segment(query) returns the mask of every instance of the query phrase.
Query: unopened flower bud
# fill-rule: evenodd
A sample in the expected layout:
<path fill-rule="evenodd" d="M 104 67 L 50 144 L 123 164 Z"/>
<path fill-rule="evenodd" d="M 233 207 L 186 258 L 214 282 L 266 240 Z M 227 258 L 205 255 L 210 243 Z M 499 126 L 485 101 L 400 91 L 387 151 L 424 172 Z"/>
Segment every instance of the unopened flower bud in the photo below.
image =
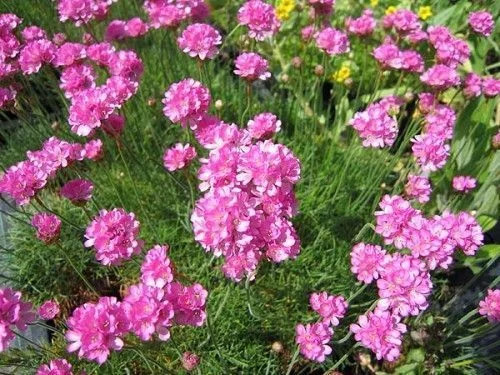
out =
<path fill-rule="evenodd" d="M 296 68 L 300 68 L 303 62 L 301 58 L 297 56 L 296 56 L 292 58 L 291 62 L 293 67 Z"/>
<path fill-rule="evenodd" d="M 216 100 L 215 103 L 215 107 L 217 110 L 221 110 L 223 108 L 224 104 L 222 101 L 223 100 Z"/>
<path fill-rule="evenodd" d="M 359 362 L 362 367 L 366 367 L 371 365 L 371 358 L 369 354 L 364 353 L 360 353 L 358 357 Z"/>
<path fill-rule="evenodd" d="M 325 71 L 324 72 L 324 67 L 321 65 L 316 65 L 314 70 L 314 74 L 319 77 L 323 76 Z"/>
<path fill-rule="evenodd" d="M 60 127 L 60 125 L 58 121 L 54 121 L 51 125 L 52 130 L 58 130 Z"/>
<path fill-rule="evenodd" d="M 277 341 L 275 341 L 274 343 L 273 341 L 271 348 L 273 352 L 277 353 L 281 353 L 283 350 L 283 344 L 281 342 Z"/>
<path fill-rule="evenodd" d="M 289 81 L 289 76 L 286 74 L 282 74 L 280 77 L 281 81 L 285 83 Z"/>
<path fill-rule="evenodd" d="M 147 105 L 151 107 L 155 106 L 156 102 L 156 99 L 154 98 L 149 98 L 147 102 Z"/>
<path fill-rule="evenodd" d="M 193 353 L 189 352 L 184 352 L 182 356 L 182 364 L 183 368 L 187 371 L 191 371 L 195 369 L 199 364 L 200 360 L 199 356 Z"/>

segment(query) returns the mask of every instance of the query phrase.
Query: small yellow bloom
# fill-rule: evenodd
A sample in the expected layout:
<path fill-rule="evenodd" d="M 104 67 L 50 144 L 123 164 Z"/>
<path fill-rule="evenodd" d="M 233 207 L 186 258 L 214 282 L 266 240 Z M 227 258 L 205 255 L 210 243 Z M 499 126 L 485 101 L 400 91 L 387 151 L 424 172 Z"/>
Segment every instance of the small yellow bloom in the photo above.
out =
<path fill-rule="evenodd" d="M 370 3 L 371 7 L 375 7 L 379 4 L 379 0 L 370 0 Z"/>
<path fill-rule="evenodd" d="M 290 18 L 290 13 L 294 10 L 296 5 L 296 1 L 294 0 L 282 0 L 280 1 L 279 1 L 275 10 L 276 15 L 278 19 L 282 20 L 286 20 Z"/>
<path fill-rule="evenodd" d="M 395 13 L 397 11 L 397 7 L 394 6 L 390 6 L 386 9 L 385 14 L 388 15 Z"/>
<path fill-rule="evenodd" d="M 342 67 L 331 75 L 331 80 L 336 82 L 341 83 L 345 82 L 351 75 L 351 70 L 348 65 L 343 65 Z"/>
<path fill-rule="evenodd" d="M 425 21 L 425 20 L 429 18 L 433 15 L 431 6 L 421 6 L 418 11 L 418 15 L 420 18 L 421 19 Z"/>

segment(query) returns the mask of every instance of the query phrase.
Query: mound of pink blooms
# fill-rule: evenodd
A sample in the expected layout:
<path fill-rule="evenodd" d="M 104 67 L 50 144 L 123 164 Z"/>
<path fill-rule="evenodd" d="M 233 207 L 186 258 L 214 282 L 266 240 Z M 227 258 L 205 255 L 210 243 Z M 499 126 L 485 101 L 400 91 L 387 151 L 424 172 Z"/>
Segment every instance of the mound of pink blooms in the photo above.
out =
<path fill-rule="evenodd" d="M 440 90 L 444 90 L 454 86 L 458 86 L 460 83 L 460 78 L 456 70 L 445 65 L 441 64 L 438 64 L 433 66 L 423 73 L 420 78 L 422 82 L 433 88 Z"/>
<path fill-rule="evenodd" d="M 212 59 L 218 54 L 218 47 L 222 42 L 222 37 L 216 29 L 207 24 L 196 23 L 188 26 L 177 40 L 178 45 L 180 49 L 191 57 L 197 57 L 201 60 Z"/>
<path fill-rule="evenodd" d="M 299 346 L 300 353 L 306 358 L 320 363 L 325 361 L 326 357 L 332 352 L 332 348 L 328 345 L 333 335 L 333 330 L 327 323 L 321 322 L 320 323 L 306 324 L 307 325 L 298 324 L 295 329 L 296 333 L 295 341 Z"/>
<path fill-rule="evenodd" d="M 479 314 L 487 317 L 489 321 L 495 323 L 500 321 L 500 289 L 489 289 L 487 295 L 483 300 L 479 302 Z"/>
<path fill-rule="evenodd" d="M 483 92 L 485 96 L 491 98 L 500 95 L 500 79 L 497 79 L 493 77 L 485 77 L 483 80 Z"/>
<path fill-rule="evenodd" d="M 141 281 L 144 285 L 153 287 L 162 288 L 173 281 L 174 277 L 173 270 L 173 266 L 167 255 L 168 251 L 168 245 L 161 246 L 156 244 L 153 248 L 148 251 L 141 266 Z"/>
<path fill-rule="evenodd" d="M 47 39 L 47 33 L 41 28 L 37 26 L 28 26 L 30 27 L 26 27 L 22 30 L 21 35 L 25 42 L 28 42 L 40 39 Z"/>
<path fill-rule="evenodd" d="M 76 26 L 80 26 L 89 22 L 94 19 L 103 19 L 106 15 L 112 3 L 116 2 L 118 0 L 58 0 L 57 8 L 59 15 L 59 20 L 62 22 L 69 21 L 73 22 Z"/>
<path fill-rule="evenodd" d="M 411 50 L 400 50 L 398 46 L 390 39 L 374 49 L 372 54 L 376 60 L 380 63 L 381 67 L 385 69 L 389 68 L 399 70 L 422 73 L 424 69 L 424 62 L 422 57 L 418 52 Z"/>
<path fill-rule="evenodd" d="M 107 26 L 104 39 L 108 41 L 122 40 L 126 38 L 135 38 L 144 35 L 148 32 L 148 25 L 138 17 L 133 18 L 125 21 L 123 20 L 114 20 Z"/>
<path fill-rule="evenodd" d="M 401 36 L 410 35 L 417 32 L 421 31 L 422 27 L 418 17 L 415 13 L 410 10 L 406 9 L 397 9 L 396 11 L 390 14 L 384 16 L 382 22 L 384 28 L 389 29 L 393 29 Z"/>
<path fill-rule="evenodd" d="M 359 243 L 354 245 L 351 251 L 351 272 L 356 275 L 358 280 L 367 284 L 371 283 L 374 279 L 378 279 L 383 260 L 385 259 L 386 251 L 377 245 Z"/>
<path fill-rule="evenodd" d="M 54 43 L 46 39 L 38 39 L 27 43 L 20 52 L 18 62 L 19 62 L 19 66 L 23 73 L 28 75 L 36 73 L 40 70 L 43 64 L 50 64 L 54 60 L 57 48 Z"/>
<path fill-rule="evenodd" d="M 195 148 L 186 143 L 185 145 L 178 143 L 172 147 L 166 150 L 163 157 L 163 162 L 166 169 L 171 172 L 184 168 L 189 165 L 194 158 L 196 158 L 197 154 Z"/>
<path fill-rule="evenodd" d="M 190 352 L 184 352 L 182 356 L 182 365 L 185 370 L 189 372 L 197 368 L 200 362 L 200 357 L 194 353 Z"/>
<path fill-rule="evenodd" d="M 476 179 L 470 176 L 454 176 L 452 182 L 453 189 L 459 192 L 467 193 L 476 188 L 477 183 Z"/>
<path fill-rule="evenodd" d="M 415 175 L 409 175 L 408 180 L 405 186 L 405 195 L 411 199 L 416 199 L 420 203 L 425 203 L 430 200 L 430 196 L 432 191 L 429 179 L 428 177 Z"/>
<path fill-rule="evenodd" d="M 123 261 L 129 259 L 134 255 L 139 254 L 144 242 L 138 238 L 140 230 L 140 223 L 135 219 L 135 215 L 120 208 L 116 208 L 110 211 L 104 209 L 100 211 L 98 216 L 90 223 L 86 230 L 85 235 L 86 240 L 84 244 L 87 247 L 94 247 L 96 254 L 96 259 L 104 265 L 119 265 Z"/>
<path fill-rule="evenodd" d="M 362 14 L 359 18 L 355 18 L 347 17 L 345 23 L 346 29 L 348 33 L 364 37 L 364 36 L 368 36 L 372 34 L 376 26 L 376 21 L 373 16 L 373 12 L 369 9 L 365 9 Z"/>
<path fill-rule="evenodd" d="M 450 146 L 446 144 L 446 140 L 433 134 L 423 133 L 423 134 L 415 136 L 413 140 L 412 151 L 417 163 L 422 169 L 424 171 L 435 171 L 442 168 L 446 163 L 450 153 Z"/>
<path fill-rule="evenodd" d="M 208 17 L 210 10 L 207 4 L 202 0 L 184 0 L 180 1 L 160 0 L 145 0 L 143 6 L 143 7 L 149 18 L 149 22 L 150 26 L 157 29 L 162 27 L 169 28 L 176 28 L 182 21 L 189 20 L 198 22 L 203 20 Z"/>
<path fill-rule="evenodd" d="M 400 318 L 391 314 L 387 311 L 377 309 L 373 312 L 368 312 L 367 314 L 359 316 L 357 324 L 351 324 L 350 329 L 354 334 L 356 341 L 360 342 L 364 347 L 368 348 L 374 352 L 378 360 L 383 359 L 389 361 L 395 361 L 401 356 L 402 336 L 406 331 L 406 325 L 400 322 Z"/>
<path fill-rule="evenodd" d="M 0 288 L 0 352 L 5 352 L 14 338 L 13 327 L 20 331 L 25 331 L 27 327 L 34 319 L 35 315 L 32 311 L 32 307 L 31 303 L 22 301 L 22 294 L 9 288 Z"/>
<path fill-rule="evenodd" d="M 38 310 L 38 314 L 42 319 L 49 320 L 54 319 L 60 313 L 60 309 L 59 305 L 57 301 L 51 300 L 47 300 L 40 306 Z"/>
<path fill-rule="evenodd" d="M 326 323 L 334 327 L 339 325 L 339 319 L 342 319 L 344 317 L 347 310 L 348 304 L 343 296 L 328 295 L 325 291 L 320 293 L 312 293 L 309 300 L 311 308 L 320 315 L 323 320 L 323 323 Z"/>
<path fill-rule="evenodd" d="M 350 51 L 350 45 L 349 40 L 346 34 L 336 29 L 330 27 L 326 27 L 319 32 L 315 37 L 317 47 L 327 53 L 328 55 L 333 56 L 340 54 L 346 53 Z"/>
<path fill-rule="evenodd" d="M 39 367 L 35 375 L 73 375 L 72 369 L 72 365 L 64 359 L 54 359 L 49 362 L 49 364 L 44 364 Z"/>
<path fill-rule="evenodd" d="M 436 51 L 436 59 L 439 64 L 445 65 L 453 69 L 457 68 L 457 66 L 466 62 L 470 55 L 470 49 L 467 43 L 463 40 L 454 36 L 448 28 L 444 26 L 439 25 L 429 27 L 428 30 L 429 41 Z"/>
<path fill-rule="evenodd" d="M 268 71 L 269 67 L 268 61 L 256 53 L 244 53 L 240 55 L 236 58 L 235 63 L 236 68 L 234 71 L 235 74 L 249 81 L 253 81 L 258 79 L 265 80 L 271 76 L 271 73 Z"/>
<path fill-rule="evenodd" d="M 239 24 L 246 26 L 249 28 L 248 35 L 252 38 L 261 41 L 274 35 L 279 29 L 280 23 L 275 14 L 275 10 L 273 6 L 260 0 L 249 0 L 243 4 L 239 10 L 237 16 Z"/>
<path fill-rule="evenodd" d="M 249 120 L 247 125 L 248 131 L 251 137 L 257 140 L 270 138 L 281 129 L 281 122 L 276 115 L 267 112 L 256 115 L 253 119 Z"/>
<path fill-rule="evenodd" d="M 81 92 L 86 90 L 95 88 L 96 84 L 96 80 L 97 76 L 95 71 L 91 65 L 83 64 L 73 64 L 63 69 L 60 79 L 60 88 L 63 90 L 65 97 L 70 99 L 74 96 Z"/>
<path fill-rule="evenodd" d="M 31 221 L 32 226 L 36 228 L 36 234 L 37 238 L 47 244 L 51 244 L 59 239 L 61 228 L 62 222 L 56 215 L 48 213 L 42 212 L 34 215 Z"/>
<path fill-rule="evenodd" d="M 479 11 L 477 12 L 471 12 L 468 17 L 469 24 L 473 31 L 484 36 L 490 36 L 494 29 L 495 23 L 492 14 L 486 11 Z"/>
<path fill-rule="evenodd" d="M 181 123 L 184 127 L 188 122 L 199 120 L 207 111 L 211 100 L 211 96 L 209 91 L 202 83 L 189 78 L 176 83 L 172 84 L 166 92 L 162 102 L 164 105 L 163 113 L 167 117 L 174 123 Z"/>
<path fill-rule="evenodd" d="M 92 198 L 92 194 L 94 186 L 90 180 L 84 179 L 76 179 L 67 182 L 60 190 L 60 195 L 65 198 L 69 200 L 74 204 L 78 206 L 84 205 Z"/>
<path fill-rule="evenodd" d="M 472 73 L 467 74 L 464 80 L 464 94 L 468 97 L 477 97 L 481 95 L 482 91 L 482 78 L 478 75 L 477 74 L 472 72 Z"/>

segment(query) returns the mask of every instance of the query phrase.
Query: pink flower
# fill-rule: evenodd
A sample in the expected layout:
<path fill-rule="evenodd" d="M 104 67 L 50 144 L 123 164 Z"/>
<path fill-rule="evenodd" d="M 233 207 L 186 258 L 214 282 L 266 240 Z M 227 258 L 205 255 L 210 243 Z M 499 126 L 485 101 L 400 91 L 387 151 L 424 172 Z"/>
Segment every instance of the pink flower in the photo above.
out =
<path fill-rule="evenodd" d="M 109 43 L 99 43 L 97 44 L 93 44 L 87 47 L 86 51 L 87 51 L 88 58 L 97 64 L 101 66 L 109 66 L 112 59 L 115 55 L 115 50 L 113 46 Z"/>
<path fill-rule="evenodd" d="M 419 102 L 418 104 L 418 108 L 421 112 L 425 114 L 429 113 L 433 111 L 439 103 L 436 97 L 432 94 L 427 92 L 423 92 L 418 95 Z"/>
<path fill-rule="evenodd" d="M 21 292 L 15 291 L 10 288 L 0 288 L 0 352 L 7 350 L 11 342 L 14 338 L 13 327 L 20 331 L 25 331 L 28 325 L 34 320 L 35 316 L 33 312 L 31 303 L 23 302 Z"/>
<path fill-rule="evenodd" d="M 126 21 L 125 29 L 127 37 L 135 38 L 144 35 L 148 32 L 149 28 L 147 24 L 141 19 L 138 17 L 134 17 Z"/>
<path fill-rule="evenodd" d="M 17 91 L 13 88 L 12 87 L 6 88 L 1 87 L 0 90 L 0 109 L 4 109 L 6 105 L 14 101 L 17 95 Z"/>
<path fill-rule="evenodd" d="M 122 20 L 112 20 L 114 21 L 110 22 L 106 28 L 105 33 L 104 39 L 107 41 L 115 41 L 124 39 L 127 35 L 126 28 L 126 22 Z"/>
<path fill-rule="evenodd" d="M 199 356 L 194 353 L 188 352 L 184 352 L 182 356 L 182 365 L 185 370 L 189 372 L 193 370 L 199 366 L 200 360 Z"/>
<path fill-rule="evenodd" d="M 500 93 L 500 79 L 497 79 L 493 77 L 485 77 L 483 80 L 483 92 L 486 98 L 487 97 L 494 97 L 499 95 Z"/>
<path fill-rule="evenodd" d="M 339 326 L 339 319 L 342 319 L 344 317 L 347 310 L 348 304 L 343 296 L 339 296 L 329 295 L 325 291 L 320 293 L 312 293 L 309 300 L 311 308 L 316 312 L 323 318 L 323 322 L 332 326 Z"/>
<path fill-rule="evenodd" d="M 135 215 L 132 213 L 127 213 L 124 209 L 115 209 L 108 211 L 104 209 L 100 211 L 98 216 L 94 219 L 86 229 L 85 238 L 85 247 L 94 247 L 96 251 L 96 259 L 104 265 L 118 265 L 124 260 L 130 259 L 134 255 L 139 254 L 144 242 L 138 238 L 140 230 L 140 225 L 139 221 L 135 220 Z"/>
<path fill-rule="evenodd" d="M 67 36 L 63 33 L 59 32 L 61 33 L 57 33 L 53 34 L 53 36 L 52 40 L 56 46 L 60 46 L 67 40 Z"/>
<path fill-rule="evenodd" d="M 208 89 L 202 85 L 202 83 L 189 78 L 173 84 L 172 84 L 166 92 L 162 102 L 164 105 L 163 113 L 174 123 L 180 122 L 184 127 L 187 122 L 199 120 L 207 111 L 210 104 L 211 97 Z"/>
<path fill-rule="evenodd" d="M 115 113 L 116 114 L 111 114 L 107 119 L 102 122 L 102 129 L 105 133 L 114 138 L 119 138 L 119 137 L 123 131 L 125 124 L 125 119 L 124 117 L 120 115 Z"/>
<path fill-rule="evenodd" d="M 68 182 L 60 189 L 60 195 L 69 200 L 74 204 L 78 206 L 82 206 L 83 205 L 92 198 L 92 194 L 94 186 L 90 180 L 82 179 L 76 179 Z"/>
<path fill-rule="evenodd" d="M 185 11 L 188 9 L 182 9 L 179 4 L 170 3 L 164 0 L 146 0 L 143 6 L 146 13 L 148 14 L 150 26 L 156 29 L 161 28 L 159 27 L 175 28 L 190 15 Z M 186 2 L 187 5 L 190 2 Z"/>
<path fill-rule="evenodd" d="M 187 144 L 184 145 L 178 142 L 176 145 L 166 150 L 166 151 L 163 157 L 164 166 L 168 171 L 172 172 L 176 170 L 182 169 L 189 165 L 190 163 L 197 155 L 195 148 Z"/>
<path fill-rule="evenodd" d="M 96 161 L 101 159 L 102 158 L 104 153 L 102 140 L 98 139 L 94 139 L 86 143 L 83 148 L 84 157 L 87 159 Z"/>
<path fill-rule="evenodd" d="M 432 191 L 429 179 L 425 176 L 409 175 L 407 183 L 405 186 L 405 191 L 406 195 L 410 198 L 415 199 L 420 203 L 425 203 L 430 200 L 430 196 Z"/>
<path fill-rule="evenodd" d="M 446 65 L 454 69 L 460 64 L 462 64 L 470 57 L 470 48 L 466 42 L 452 35 L 452 34 L 448 28 L 444 26 L 431 26 L 428 30 L 429 40 L 436 50 L 436 58 L 438 63 Z"/>
<path fill-rule="evenodd" d="M 87 55 L 86 46 L 82 44 L 78 43 L 66 42 L 59 47 L 56 52 L 53 64 L 58 67 L 62 66 L 67 67 L 72 65 L 86 58 Z"/>
<path fill-rule="evenodd" d="M 348 52 L 350 51 L 350 44 L 347 35 L 340 31 L 331 27 L 327 27 L 322 30 L 315 36 L 316 44 L 318 47 L 329 55 L 332 56 Z"/>
<path fill-rule="evenodd" d="M 236 68 L 234 71 L 235 74 L 249 81 L 253 81 L 258 79 L 265 80 L 271 76 L 271 74 L 268 70 L 269 66 L 268 61 L 259 55 L 255 53 L 243 53 L 236 58 L 235 63 Z"/>
<path fill-rule="evenodd" d="M 335 5 L 335 0 L 308 0 L 309 5 L 313 7 L 316 14 L 326 16 L 332 13 L 334 5 Z"/>
<path fill-rule="evenodd" d="M 449 105 L 436 104 L 433 109 L 430 113 L 426 114 L 425 119 L 424 133 L 433 135 L 439 139 L 451 140 L 453 136 L 453 131 L 455 126 L 456 120 L 456 114 L 452 107 L 448 106 Z"/>
<path fill-rule="evenodd" d="M 332 351 L 331 347 L 327 345 L 330 341 L 333 335 L 333 331 L 328 324 L 321 322 L 323 323 L 305 324 L 307 325 L 298 324 L 295 329 L 296 333 L 296 337 L 295 340 L 299 347 L 301 354 L 308 359 L 312 360 L 319 363 L 324 362 L 326 358 Z"/>
<path fill-rule="evenodd" d="M 353 246 L 351 253 L 351 271 L 356 275 L 358 280 L 367 284 L 371 283 L 374 279 L 378 279 L 382 262 L 387 252 L 378 245 L 366 244 L 361 242 Z"/>
<path fill-rule="evenodd" d="M 80 26 L 89 22 L 94 19 L 101 19 L 105 17 L 112 3 L 116 2 L 118 0 L 58 0 L 58 3 L 57 7 L 59 15 L 59 20 L 62 22 L 69 20 L 75 23 L 76 26 Z"/>
<path fill-rule="evenodd" d="M 301 29 L 301 36 L 302 40 L 306 42 L 311 40 L 313 38 L 315 31 L 314 27 L 313 25 L 309 25 Z"/>
<path fill-rule="evenodd" d="M 166 289 L 167 299 L 173 304 L 175 313 L 174 319 L 177 324 L 184 325 L 188 325 L 198 327 L 204 325 L 206 318 L 206 301 L 209 293 L 199 284 L 194 284 L 187 287 L 177 282 L 174 282 L 167 285 Z"/>
<path fill-rule="evenodd" d="M 248 35 L 252 38 L 261 41 L 274 35 L 279 29 L 280 23 L 275 14 L 275 11 L 272 5 L 266 3 L 260 0 L 249 0 L 243 4 L 243 5 L 238 11 L 238 22 L 242 25 L 247 26 L 249 30 Z"/>
<path fill-rule="evenodd" d="M 72 365 L 64 359 L 55 359 L 50 361 L 48 365 L 44 364 L 38 368 L 36 375 L 73 375 L 72 369 Z"/>
<path fill-rule="evenodd" d="M 55 215 L 47 213 L 38 213 L 33 216 L 31 223 L 34 228 L 35 226 L 37 238 L 47 244 L 57 241 L 60 235 L 61 227 L 61 220 Z"/>
<path fill-rule="evenodd" d="M 47 64 L 51 63 L 55 56 L 57 48 L 50 40 L 44 39 L 37 39 L 39 40 L 30 41 L 24 46 L 19 55 L 19 65 L 23 73 L 30 75 L 39 71 L 43 64 Z"/>
<path fill-rule="evenodd" d="M 360 342 L 365 347 L 373 351 L 378 360 L 383 359 L 391 362 L 397 360 L 401 354 L 402 336 L 406 331 L 406 325 L 400 322 L 400 318 L 391 314 L 387 311 L 382 311 L 378 309 L 372 312 L 359 316 L 357 324 L 351 324 L 350 329 L 354 334 L 356 341 Z"/>
<path fill-rule="evenodd" d="M 28 42 L 40 39 L 47 39 L 47 35 L 45 31 L 41 28 L 37 26 L 31 26 L 24 28 L 21 34 L 23 38 L 26 42 Z"/>
<path fill-rule="evenodd" d="M 129 80 L 134 82 L 138 82 L 144 70 L 144 67 L 142 61 L 134 51 L 119 51 L 110 55 L 110 59 L 107 67 L 109 72 L 113 76 L 120 76 L 121 78 Z"/>
<path fill-rule="evenodd" d="M 483 240 L 484 238 L 481 227 L 473 216 L 467 212 L 460 212 L 456 217 L 455 223 L 450 232 L 450 236 L 464 253 L 469 256 L 474 256 L 477 251 L 483 244 Z"/>
<path fill-rule="evenodd" d="M 481 95 L 482 89 L 482 78 L 478 75 L 474 73 L 468 73 L 464 80 L 464 92 L 467 97 L 477 97 Z"/>
<path fill-rule="evenodd" d="M 470 176 L 454 176 L 452 182 L 453 188 L 457 191 L 465 193 L 467 193 L 474 189 L 476 186 L 476 179 Z"/>
<path fill-rule="evenodd" d="M 385 311 L 389 309 L 393 315 L 404 317 L 411 315 L 415 316 L 428 307 L 427 297 L 430 295 L 432 287 L 430 276 L 425 264 L 421 261 L 408 255 L 401 255 L 399 252 L 394 254 L 386 256 L 380 268 L 380 277 L 377 281 L 378 292 L 380 298 L 376 307 Z"/>
<path fill-rule="evenodd" d="M 56 301 L 52 300 L 47 300 L 39 307 L 38 312 L 39 316 L 43 319 L 46 320 L 50 320 L 55 318 L 60 313 L 60 309 L 59 305 Z"/>
<path fill-rule="evenodd" d="M 68 344 L 67 348 L 68 352 L 73 352 L 78 351 L 79 358 L 85 358 L 96 362 L 102 364 L 106 361 L 112 350 L 118 351 L 122 349 L 124 344 L 122 337 L 130 329 L 130 324 L 120 304 L 115 297 L 100 297 L 97 303 L 86 303 L 74 310 L 72 315 L 67 322 L 68 329 L 65 335 Z"/>
<path fill-rule="evenodd" d="M 413 155 L 416 159 L 418 165 L 425 171 L 435 171 L 442 168 L 445 165 L 449 155 L 450 150 L 450 146 L 445 143 L 445 139 L 439 137 L 431 133 L 431 134 L 423 133 L 425 134 L 418 135 L 412 140 L 413 144 L 412 149 Z"/>
<path fill-rule="evenodd" d="M 384 16 L 383 21 L 383 28 L 394 28 L 397 33 L 401 35 L 407 35 L 413 32 L 420 31 L 422 27 L 417 15 L 413 12 L 407 9 L 397 9 L 394 13 Z"/>
<path fill-rule="evenodd" d="M 489 321 L 493 323 L 500 321 L 500 289 L 489 289 L 487 295 L 483 300 L 479 302 L 479 314 L 487 317 Z"/>
<path fill-rule="evenodd" d="M 484 36 L 489 36 L 493 32 L 495 25 L 493 17 L 490 12 L 484 11 L 479 11 L 477 12 L 473 12 L 469 14 L 468 20 L 469 24 L 473 31 L 480 34 Z"/>
<path fill-rule="evenodd" d="M 347 31 L 352 34 L 364 37 L 364 36 L 368 36 L 372 34 L 376 26 L 376 21 L 373 16 L 373 12 L 369 9 L 365 9 L 360 17 L 354 19 L 350 17 L 346 18 L 345 24 Z"/>
<path fill-rule="evenodd" d="M 207 24 L 196 23 L 188 26 L 177 40 L 178 45 L 180 49 L 191 57 L 197 57 L 201 60 L 212 59 L 218 54 L 218 47 L 222 42 L 222 37 L 216 29 Z"/>
<path fill-rule="evenodd" d="M 430 68 L 421 75 L 420 80 L 427 85 L 440 90 L 444 90 L 451 87 L 456 86 L 460 84 L 460 78 L 457 72 L 453 69 L 445 65 L 437 64 Z"/>
<path fill-rule="evenodd" d="M 60 86 L 63 91 L 65 96 L 70 99 L 85 90 L 91 89 L 95 88 L 95 81 L 97 77 L 96 73 L 91 65 L 84 64 L 80 64 L 76 63 L 69 66 L 63 69 L 62 73 L 60 78 L 61 82 Z"/>
<path fill-rule="evenodd" d="M 281 129 L 281 121 L 274 114 L 265 112 L 257 115 L 247 123 L 248 130 L 252 138 L 259 139 L 264 139 L 272 137 L 276 133 Z"/>
<path fill-rule="evenodd" d="M 156 245 L 148 251 L 141 266 L 141 282 L 148 286 L 159 288 L 162 288 L 173 281 L 173 270 L 171 262 L 167 255 L 168 249 L 168 245 L 162 246 Z"/>

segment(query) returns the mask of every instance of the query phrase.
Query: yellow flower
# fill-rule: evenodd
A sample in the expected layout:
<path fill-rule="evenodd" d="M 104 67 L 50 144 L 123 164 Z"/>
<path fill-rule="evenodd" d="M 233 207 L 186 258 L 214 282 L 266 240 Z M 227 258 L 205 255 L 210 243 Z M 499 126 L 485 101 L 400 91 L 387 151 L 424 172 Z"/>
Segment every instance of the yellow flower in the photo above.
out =
<path fill-rule="evenodd" d="M 394 6 L 390 6 L 386 9 L 385 14 L 388 15 L 395 13 L 397 11 L 397 7 Z"/>
<path fill-rule="evenodd" d="M 331 75 L 331 80 L 336 82 L 341 83 L 345 82 L 351 75 L 351 70 L 348 65 L 344 64 L 342 67 Z"/>
<path fill-rule="evenodd" d="M 276 15 L 278 19 L 282 20 L 286 20 L 289 19 L 291 13 L 295 8 L 296 4 L 296 0 L 283 0 L 279 1 L 275 10 Z"/>
<path fill-rule="evenodd" d="M 371 7 L 375 7 L 379 4 L 379 0 L 370 0 L 370 3 Z"/>
<path fill-rule="evenodd" d="M 418 15 L 420 18 L 421 19 L 425 21 L 426 19 L 430 18 L 433 14 L 432 12 L 432 8 L 429 6 L 421 6 L 418 11 Z"/>

